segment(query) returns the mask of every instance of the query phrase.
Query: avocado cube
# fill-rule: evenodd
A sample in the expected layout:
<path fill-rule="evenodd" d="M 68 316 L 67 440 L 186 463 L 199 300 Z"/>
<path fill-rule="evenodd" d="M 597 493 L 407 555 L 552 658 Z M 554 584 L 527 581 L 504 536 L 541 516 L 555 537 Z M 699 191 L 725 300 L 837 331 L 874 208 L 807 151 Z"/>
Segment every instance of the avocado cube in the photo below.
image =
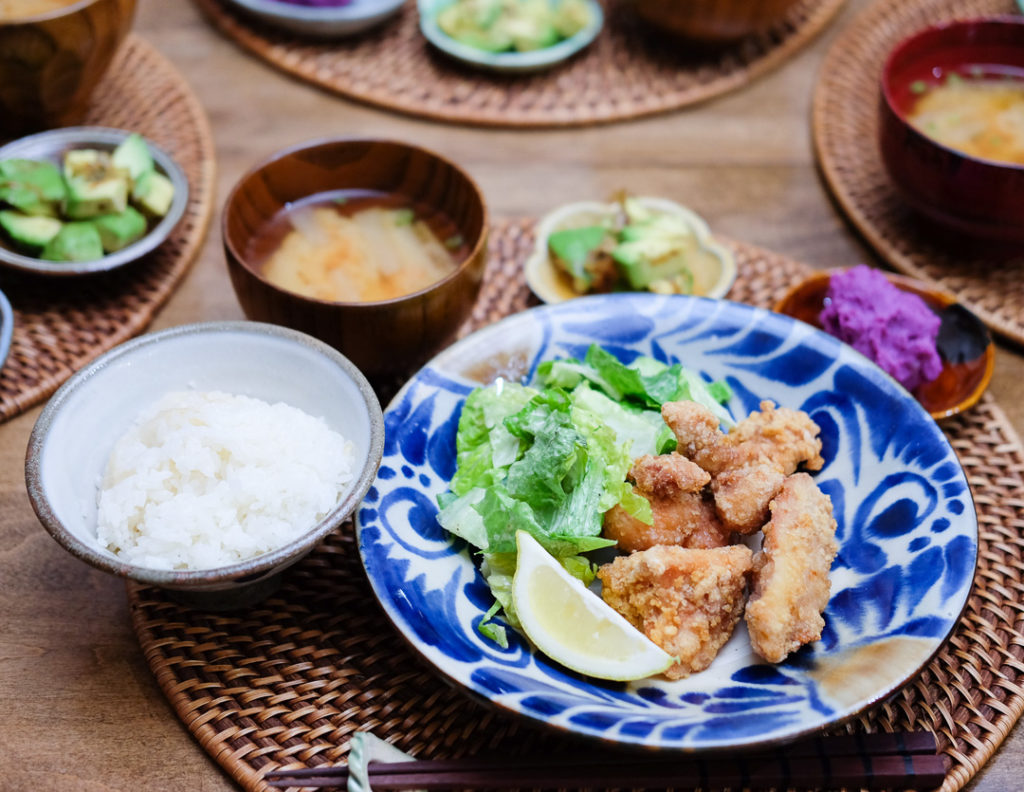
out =
<path fill-rule="evenodd" d="M 116 147 L 112 156 L 114 166 L 127 172 L 132 183 L 136 183 L 144 173 L 154 170 L 154 161 L 145 140 L 137 133 L 133 133 Z"/>
<path fill-rule="evenodd" d="M 556 6 L 554 21 L 555 26 L 560 36 L 567 38 L 574 36 L 588 26 L 592 20 L 591 10 L 585 0 L 560 0 Z"/>
<path fill-rule="evenodd" d="M 57 235 L 46 245 L 41 254 L 41 258 L 52 261 L 88 261 L 102 258 L 104 254 L 100 235 L 94 224 L 90 222 L 71 222 L 63 225 Z"/>
<path fill-rule="evenodd" d="M 0 162 L 0 202 L 4 202 L 26 214 L 55 217 L 66 196 L 66 188 L 59 169 L 52 162 L 21 159 L 11 159 Z"/>
<path fill-rule="evenodd" d="M 557 31 L 553 24 L 546 18 L 527 16 L 523 15 L 517 18 L 507 18 L 503 26 L 505 34 L 511 38 L 515 51 L 524 52 L 542 49 L 553 45 L 558 42 L 559 38 Z"/>
<path fill-rule="evenodd" d="M 115 166 L 108 152 L 89 149 L 67 151 L 64 158 L 64 169 L 68 192 L 64 210 L 68 218 L 74 220 L 90 219 L 99 215 L 123 212 L 127 205 L 129 186 L 127 172 Z"/>
<path fill-rule="evenodd" d="M 46 246 L 59 232 L 62 226 L 62 222 L 52 217 L 40 216 L 32 216 L 11 210 L 2 210 L 0 214 L 0 226 L 15 245 L 29 253 L 36 254 Z"/>
<path fill-rule="evenodd" d="M 147 222 L 144 216 L 133 207 L 129 206 L 119 214 L 102 215 L 92 221 L 99 233 L 104 251 L 110 253 L 117 251 L 133 243 L 144 236 L 147 231 Z"/>
<path fill-rule="evenodd" d="M 170 209 L 174 196 L 174 188 L 172 182 L 160 172 L 154 170 L 143 174 L 132 190 L 132 201 L 152 217 L 164 217 Z"/>

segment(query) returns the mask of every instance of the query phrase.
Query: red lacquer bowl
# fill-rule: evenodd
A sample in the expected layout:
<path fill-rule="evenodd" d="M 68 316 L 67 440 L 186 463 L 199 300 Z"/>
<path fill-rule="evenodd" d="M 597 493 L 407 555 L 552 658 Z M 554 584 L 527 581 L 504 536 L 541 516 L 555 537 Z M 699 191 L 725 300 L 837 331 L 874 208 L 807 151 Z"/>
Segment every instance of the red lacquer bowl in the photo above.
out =
<path fill-rule="evenodd" d="M 920 81 L 934 82 L 937 77 L 980 65 L 1024 76 L 1024 18 L 1003 17 L 952 22 L 924 29 L 898 44 L 884 64 L 881 81 L 880 136 L 881 155 L 890 177 L 910 205 L 939 224 L 975 236 L 1008 241 L 1024 241 L 1024 166 L 973 157 L 938 143 L 910 125 L 907 118 L 917 97 L 911 86 Z"/>

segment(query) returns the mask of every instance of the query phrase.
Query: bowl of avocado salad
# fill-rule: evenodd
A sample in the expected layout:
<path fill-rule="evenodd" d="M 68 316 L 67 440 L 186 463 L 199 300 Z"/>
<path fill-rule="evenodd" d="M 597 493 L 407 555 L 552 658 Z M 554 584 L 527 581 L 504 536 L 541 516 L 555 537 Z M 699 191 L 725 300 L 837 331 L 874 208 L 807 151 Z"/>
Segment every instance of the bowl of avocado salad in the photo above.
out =
<path fill-rule="evenodd" d="M 634 291 L 721 298 L 729 291 L 737 272 L 735 257 L 729 249 L 714 239 L 705 220 L 687 207 L 665 198 L 638 196 L 622 193 L 609 203 L 585 201 L 565 205 L 545 215 L 537 224 L 534 251 L 524 265 L 526 282 L 536 296 L 546 303 L 557 303 L 587 294 Z"/>
<path fill-rule="evenodd" d="M 138 133 L 104 127 L 70 127 L 31 135 L 0 147 L 0 264 L 15 269 L 53 276 L 80 275 L 111 270 L 139 259 L 162 243 L 183 216 L 188 200 L 188 182 L 182 170 L 168 154 Z"/>
<path fill-rule="evenodd" d="M 419 0 L 421 31 L 431 44 L 451 57 L 487 70 L 509 73 L 527 73 L 550 68 L 578 53 L 594 40 L 603 26 L 604 18 L 602 7 L 596 0 Z"/>

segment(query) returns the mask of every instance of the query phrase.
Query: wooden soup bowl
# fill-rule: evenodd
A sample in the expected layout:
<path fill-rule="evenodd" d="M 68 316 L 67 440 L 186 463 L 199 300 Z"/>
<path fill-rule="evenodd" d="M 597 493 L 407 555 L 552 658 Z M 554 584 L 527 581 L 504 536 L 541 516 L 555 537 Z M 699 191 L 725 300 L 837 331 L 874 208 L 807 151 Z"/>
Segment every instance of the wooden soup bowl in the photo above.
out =
<path fill-rule="evenodd" d="M 57 10 L 32 17 L 11 19 L 0 18 L 0 140 L 54 127 L 74 125 L 84 120 L 92 93 L 106 71 L 119 46 L 131 28 L 137 0 L 80 0 Z"/>
<path fill-rule="evenodd" d="M 723 45 L 731 43 L 751 34 L 768 29 L 783 19 L 795 4 L 796 0 L 635 0 L 636 11 L 641 18 L 661 31 L 710 45 Z"/>
<path fill-rule="evenodd" d="M 481 285 L 485 262 L 488 215 L 482 193 L 472 179 L 456 165 L 434 153 L 405 143 L 377 140 L 333 139 L 310 142 L 276 154 L 246 174 L 230 192 L 222 218 L 223 242 L 232 284 L 246 317 L 296 329 L 323 340 L 346 355 L 378 387 L 398 375 L 407 375 L 453 338 L 457 329 L 470 314 Z M 289 203 L 320 193 L 348 189 L 369 190 L 401 195 L 415 205 L 426 205 L 444 214 L 456 226 L 469 252 L 453 273 L 416 293 L 378 302 L 331 302 L 303 296 L 266 281 L 250 251 L 251 240 Z"/>

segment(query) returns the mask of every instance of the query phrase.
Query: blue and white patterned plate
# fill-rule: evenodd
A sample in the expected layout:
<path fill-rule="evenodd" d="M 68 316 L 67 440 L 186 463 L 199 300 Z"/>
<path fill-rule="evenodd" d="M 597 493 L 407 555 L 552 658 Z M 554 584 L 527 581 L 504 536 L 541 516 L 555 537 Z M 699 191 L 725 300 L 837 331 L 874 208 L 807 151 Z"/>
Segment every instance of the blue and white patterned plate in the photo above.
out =
<path fill-rule="evenodd" d="M 760 746 L 789 740 L 847 719 L 901 687 L 930 660 L 956 625 L 971 588 L 977 553 L 977 520 L 964 472 L 943 433 L 910 395 L 872 363 L 830 336 L 784 316 L 725 301 L 651 295 L 619 295 L 583 298 L 522 313 L 480 331 L 447 349 L 415 375 L 387 408 L 385 452 L 377 479 L 357 515 L 359 548 L 374 591 L 396 627 L 442 674 L 492 704 L 563 730 L 617 742 L 686 750 Z M 712 379 L 727 379 L 736 394 L 729 406 L 736 416 L 746 415 L 764 399 L 807 411 L 821 428 L 825 466 L 815 479 L 833 501 L 841 549 L 831 572 L 832 590 L 823 638 L 774 666 L 753 656 L 743 623 L 709 669 L 673 683 L 660 678 L 625 684 L 600 682 L 573 674 L 539 654 L 513 630 L 507 651 L 481 636 L 475 628 L 493 600 L 464 542 L 450 537 L 437 525 L 435 497 L 444 490 L 455 468 L 454 441 L 461 405 L 472 388 L 500 373 L 531 376 L 542 359 L 582 355 L 595 341 L 627 361 L 640 354 L 686 365 Z"/>

